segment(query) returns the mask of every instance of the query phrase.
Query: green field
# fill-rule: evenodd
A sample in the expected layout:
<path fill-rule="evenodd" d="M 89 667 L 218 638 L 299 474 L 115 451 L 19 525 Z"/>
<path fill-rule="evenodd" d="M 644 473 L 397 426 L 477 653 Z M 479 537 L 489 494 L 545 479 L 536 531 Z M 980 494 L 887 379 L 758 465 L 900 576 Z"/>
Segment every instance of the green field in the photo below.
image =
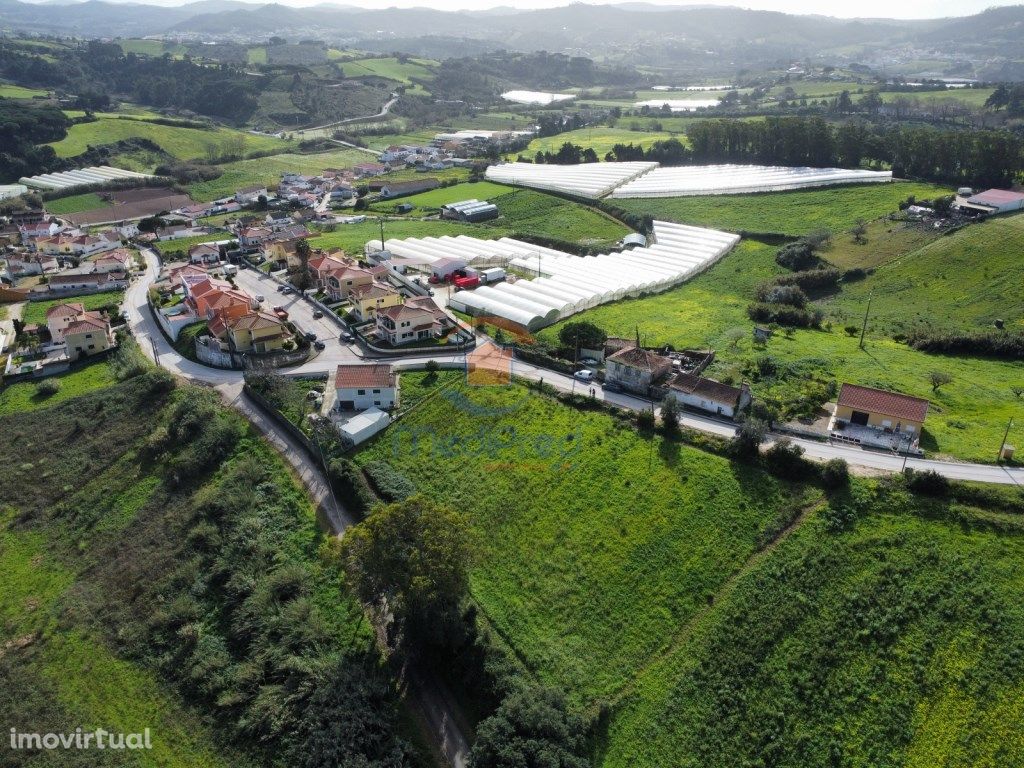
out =
<path fill-rule="evenodd" d="M 157 242 L 155 246 L 163 256 L 172 260 L 186 257 L 184 256 L 191 247 L 203 243 L 234 239 L 234 235 L 228 232 L 215 232 L 208 234 Z"/>
<path fill-rule="evenodd" d="M 0 98 L 19 99 L 30 99 L 39 96 L 46 96 L 48 92 L 43 90 L 25 88 L 20 86 L 3 83 L 0 83 Z"/>
<path fill-rule="evenodd" d="M 1024 330 L 1024 266 L 1020 254 L 1024 239 L 1024 215 L 1019 214 L 972 225 L 880 265 L 869 279 L 852 283 L 825 305 L 838 323 L 861 315 L 868 296 L 872 296 L 872 321 L 877 330 L 908 331 L 920 326 L 944 328 L 991 328 L 996 319 L 1003 319 L 1008 327 Z M 873 244 L 870 236 L 867 245 L 855 246 L 870 255 Z"/>
<path fill-rule="evenodd" d="M 381 459 L 392 464 L 432 498 L 468 513 L 482 545 L 478 563 L 471 574 L 472 592 L 489 624 L 540 681 L 563 686 L 577 705 L 593 710 L 599 702 L 615 695 L 668 644 L 681 627 L 706 605 L 706 599 L 755 552 L 759 535 L 776 520 L 814 502 L 814 493 L 792 488 L 752 468 L 737 472 L 726 460 L 689 448 L 648 440 L 606 414 L 577 412 L 519 386 L 474 387 L 463 384 L 424 403 L 356 457 L 360 463 Z"/>
<path fill-rule="evenodd" d="M 59 383 L 59 391 L 52 395 L 41 395 L 37 393 L 38 381 L 28 381 L 12 383 L 0 390 L 0 417 L 14 413 L 33 410 L 54 405 L 62 401 L 91 391 L 109 386 L 114 383 L 114 376 L 107 361 L 94 361 L 69 372 L 49 379 Z"/>
<path fill-rule="evenodd" d="M 681 287 L 647 298 L 621 301 L 595 308 L 573 318 L 594 322 L 612 335 L 632 337 L 638 328 L 645 345 L 673 344 L 677 347 L 712 347 L 719 353 L 708 374 L 714 377 L 749 381 L 754 395 L 785 410 L 799 411 L 801 404 L 818 400 L 827 381 L 850 382 L 896 390 L 929 399 L 932 403 L 921 446 L 931 454 L 991 463 L 1010 417 L 1016 419 L 1008 443 L 1024 445 L 1024 402 L 1013 395 L 1009 386 L 1024 383 L 1018 362 L 926 354 L 892 340 L 887 325 L 869 323 L 866 349 L 859 349 L 857 338 L 846 335 L 841 321 L 832 322 L 821 330 L 795 330 L 790 338 L 777 332 L 764 348 L 753 346 L 746 310 L 758 282 L 784 272 L 774 261 L 775 247 L 744 239 L 736 250 L 708 271 Z M 758 378 L 756 360 L 768 355 L 780 364 L 776 375 Z M 950 374 L 955 380 L 934 394 L 927 377 L 935 369 Z M 735 347 L 729 338 L 730 329 L 741 328 L 744 336 Z M 554 341 L 558 326 L 543 330 L 541 337 Z M 844 289 L 870 290 L 871 279 Z M 937 315 L 943 312 L 941 305 L 934 310 Z"/>
<path fill-rule="evenodd" d="M 1017 765 L 1024 762 L 1024 732 L 1016 726 L 1023 714 L 1024 677 L 1016 660 L 1024 619 L 1020 563 L 1024 545 L 1019 516 L 957 503 L 914 499 L 901 490 L 875 491 L 860 487 L 856 507 L 859 519 L 850 530 L 833 532 L 820 512 L 740 578 L 690 630 L 684 642 L 642 672 L 632 693 L 620 706 L 601 742 L 596 766 L 611 768 L 675 765 L 714 768 L 761 765 L 795 768 L 832 765 L 918 768 Z"/>
<path fill-rule="evenodd" d="M 209 201 L 233 195 L 238 188 L 259 184 L 276 187 L 282 173 L 290 171 L 309 174 L 316 173 L 328 168 L 347 168 L 368 160 L 369 154 L 358 150 L 340 149 L 335 151 L 307 154 L 283 153 L 265 157 L 227 163 L 219 166 L 223 173 L 220 177 L 209 181 L 195 183 L 189 186 L 189 193 L 196 200 Z"/>
<path fill-rule="evenodd" d="M 487 239 L 500 237 L 506 235 L 507 231 L 478 224 L 465 224 L 449 221 L 427 220 L 393 220 L 385 222 L 385 238 L 432 237 L 464 235 Z M 365 243 L 371 240 L 380 240 L 380 225 L 375 219 L 371 218 L 360 224 L 339 224 L 335 231 L 310 239 L 310 243 L 313 247 L 327 249 L 339 248 L 351 254 L 361 254 Z"/>
<path fill-rule="evenodd" d="M 850 81 L 829 81 L 825 82 L 817 81 L 795 81 L 788 83 L 783 83 L 774 87 L 769 92 L 769 96 L 779 98 L 787 88 L 792 88 L 796 93 L 798 98 L 805 97 L 811 100 L 838 96 L 844 89 L 856 98 L 855 94 L 870 91 L 873 87 L 872 83 L 867 84 Z"/>
<path fill-rule="evenodd" d="M 173 56 L 180 56 L 188 50 L 181 44 L 159 40 L 141 39 L 123 39 L 116 42 L 125 54 L 131 53 L 155 57 L 159 57 L 167 53 Z"/>
<path fill-rule="evenodd" d="M 44 206 L 48 212 L 59 215 L 74 213 L 108 207 L 113 205 L 96 193 L 86 193 L 45 201 Z"/>
<path fill-rule="evenodd" d="M 500 217 L 484 226 L 509 228 L 514 235 L 547 237 L 580 245 L 610 248 L 631 231 L 620 222 L 595 208 L 533 190 L 519 189 L 491 199 L 499 209 Z"/>
<path fill-rule="evenodd" d="M 490 200 L 512 191 L 512 187 L 485 181 L 479 182 L 469 182 L 441 188 L 391 201 L 375 203 L 372 209 L 391 212 L 398 204 L 410 204 L 423 213 L 436 213 L 442 205 L 474 198 L 480 200 Z"/>
<path fill-rule="evenodd" d="M 120 304 L 123 298 L 123 292 L 117 291 L 99 293 L 79 296 L 72 296 L 60 299 L 29 302 L 24 307 L 22 318 L 26 324 L 33 324 L 46 325 L 46 312 L 54 306 L 67 303 L 81 303 L 87 311 Z"/>
<path fill-rule="evenodd" d="M 601 160 L 617 144 L 632 144 L 648 147 L 655 142 L 675 137 L 686 144 L 685 136 L 678 136 L 665 132 L 632 131 L 622 128 L 593 127 L 575 130 L 548 137 L 534 139 L 521 154 L 531 159 L 539 151 L 556 153 L 564 143 L 568 142 L 586 148 L 593 148 Z"/>
<path fill-rule="evenodd" d="M 880 94 L 884 102 L 891 102 L 901 97 L 924 104 L 932 104 L 953 101 L 963 103 L 973 108 L 979 109 L 983 107 L 986 101 L 995 90 L 991 88 L 962 88 L 960 89 L 945 89 L 937 91 L 911 92 L 884 92 Z"/>
<path fill-rule="evenodd" d="M 101 118 L 92 122 L 76 124 L 69 129 L 67 137 L 51 145 L 59 157 L 70 157 L 83 153 L 91 146 L 98 146 L 130 138 L 146 138 L 158 144 L 164 151 L 178 159 L 187 160 L 196 159 L 215 160 L 225 155 L 246 155 L 257 151 L 278 150 L 284 151 L 293 144 L 270 136 L 257 135 L 226 128 L 219 128 L 207 130 L 164 125 L 140 119 L 122 118 Z"/>
<path fill-rule="evenodd" d="M 418 81 L 430 81 L 435 77 L 434 68 L 438 65 L 435 61 L 411 58 L 403 64 L 396 57 L 387 58 L 368 58 L 345 61 L 340 64 L 346 77 L 359 77 L 374 76 L 393 80 L 407 86 L 407 93 L 422 95 L 430 94 Z"/>
<path fill-rule="evenodd" d="M 879 183 L 818 189 L 756 194 L 613 200 L 616 206 L 640 214 L 649 214 L 658 219 L 728 230 L 801 236 L 816 228 L 827 228 L 837 232 L 848 230 L 859 219 L 871 220 L 896 211 L 899 203 L 912 195 L 921 201 L 950 193 L 948 189 L 936 185 L 909 182 Z"/>

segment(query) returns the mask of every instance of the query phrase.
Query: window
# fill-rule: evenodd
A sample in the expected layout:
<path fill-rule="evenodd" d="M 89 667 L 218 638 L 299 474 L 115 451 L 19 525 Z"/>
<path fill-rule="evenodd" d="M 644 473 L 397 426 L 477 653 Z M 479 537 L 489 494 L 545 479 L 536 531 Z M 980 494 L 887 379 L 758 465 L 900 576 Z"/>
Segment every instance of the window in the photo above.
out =
<path fill-rule="evenodd" d="M 373 389 L 373 394 L 380 394 L 381 389 Z"/>
<path fill-rule="evenodd" d="M 357 392 L 358 395 L 365 395 L 365 390 L 363 389 L 358 389 Z"/>

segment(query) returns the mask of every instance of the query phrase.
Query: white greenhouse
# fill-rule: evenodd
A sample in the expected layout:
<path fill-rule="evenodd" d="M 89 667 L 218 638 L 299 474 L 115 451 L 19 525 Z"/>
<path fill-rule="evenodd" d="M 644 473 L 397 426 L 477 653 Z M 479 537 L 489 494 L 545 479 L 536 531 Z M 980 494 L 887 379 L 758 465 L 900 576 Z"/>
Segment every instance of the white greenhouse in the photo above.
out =
<path fill-rule="evenodd" d="M 590 163 L 567 165 L 521 163 L 516 162 L 493 165 L 487 168 L 486 177 L 490 181 L 555 191 L 591 198 L 603 197 L 617 187 L 657 168 L 657 162 L 634 162 Z"/>
<path fill-rule="evenodd" d="M 661 109 L 667 104 L 669 108 L 672 112 L 691 112 L 700 109 L 713 108 L 719 106 L 720 102 L 718 99 L 653 99 L 635 102 L 633 107 L 640 108 L 647 107 L 651 109 Z"/>
<path fill-rule="evenodd" d="M 523 90 L 512 90 L 500 94 L 504 100 L 520 104 L 537 105 L 549 105 L 553 103 L 573 100 L 576 96 L 573 94 L 542 92 Z"/>
<path fill-rule="evenodd" d="M 706 166 L 683 166 L 659 168 L 623 184 L 610 193 L 610 198 L 645 198 L 735 194 L 780 191 L 843 184 L 892 182 L 892 171 L 851 170 L 835 168 L 787 167 L 748 165 L 710 165 Z"/>
<path fill-rule="evenodd" d="M 100 166 L 49 174 L 42 174 L 34 176 L 20 178 L 20 183 L 32 188 L 44 190 L 61 190 L 79 186 L 92 185 L 122 179 L 148 179 L 153 177 L 149 175 L 107 166 Z"/>

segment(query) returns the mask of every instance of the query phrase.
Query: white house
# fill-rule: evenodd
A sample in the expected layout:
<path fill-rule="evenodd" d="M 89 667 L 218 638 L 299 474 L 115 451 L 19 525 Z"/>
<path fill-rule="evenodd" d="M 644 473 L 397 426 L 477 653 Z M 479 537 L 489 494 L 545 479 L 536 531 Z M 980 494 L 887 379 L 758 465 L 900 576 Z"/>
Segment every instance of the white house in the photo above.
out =
<path fill-rule="evenodd" d="M 373 407 L 384 409 L 395 407 L 398 401 L 398 377 L 389 364 L 373 363 L 375 364 L 342 364 L 337 367 L 335 380 L 336 394 L 336 408 L 341 411 L 350 410 L 366 410 Z"/>
<path fill-rule="evenodd" d="M 199 264 L 204 265 L 217 264 L 220 259 L 220 251 L 219 246 L 213 243 L 202 243 L 191 247 L 189 250 L 189 259 L 192 264 Z"/>
<path fill-rule="evenodd" d="M 235 194 L 235 201 L 241 205 L 251 204 L 257 202 L 260 196 L 267 197 L 268 193 L 266 186 L 253 186 L 245 188 L 238 189 Z"/>
<path fill-rule="evenodd" d="M 714 414 L 732 418 L 751 402 L 751 393 L 746 384 L 736 387 L 694 374 L 679 373 L 669 385 L 669 395 L 682 405 Z"/>

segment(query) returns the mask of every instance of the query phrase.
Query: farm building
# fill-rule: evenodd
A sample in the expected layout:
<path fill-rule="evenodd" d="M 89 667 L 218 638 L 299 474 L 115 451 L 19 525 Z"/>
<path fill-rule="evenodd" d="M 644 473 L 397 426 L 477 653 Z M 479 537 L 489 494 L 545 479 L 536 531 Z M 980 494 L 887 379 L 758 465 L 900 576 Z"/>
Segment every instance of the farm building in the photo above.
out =
<path fill-rule="evenodd" d="M 464 201 L 446 204 L 441 207 L 441 218 L 472 223 L 489 220 L 498 217 L 499 213 L 497 206 L 490 202 L 472 199 Z"/>
<path fill-rule="evenodd" d="M 426 178 L 407 181 L 389 182 L 382 185 L 379 193 L 380 199 L 384 200 L 429 191 L 435 189 L 440 186 L 440 182 L 435 178 Z"/>
<path fill-rule="evenodd" d="M 637 394 L 646 395 L 650 387 L 666 377 L 672 370 L 672 361 L 668 358 L 636 346 L 632 346 L 621 350 L 606 358 L 606 383 Z"/>
<path fill-rule="evenodd" d="M 398 403 L 398 390 L 397 375 L 389 364 L 373 363 L 375 364 L 342 364 L 337 367 L 335 379 L 336 395 L 336 408 L 341 411 L 350 410 L 366 410 L 374 407 L 381 408 L 392 408 Z"/>
<path fill-rule="evenodd" d="M 431 281 L 443 282 L 447 280 L 458 270 L 464 269 L 468 263 L 464 258 L 456 257 L 442 257 L 430 264 L 431 274 Z"/>
<path fill-rule="evenodd" d="M 1007 190 L 991 189 L 972 196 L 964 200 L 959 200 L 957 204 L 959 208 L 980 213 L 995 214 L 1024 210 L 1024 194 Z"/>
<path fill-rule="evenodd" d="M 680 373 L 669 383 L 669 395 L 682 405 L 710 413 L 732 418 L 751 402 L 750 391 L 746 384 L 736 387 L 690 373 Z"/>
<path fill-rule="evenodd" d="M 916 447 L 929 407 L 928 400 L 900 393 L 845 383 L 841 388 L 829 429 L 833 437 L 856 443 L 896 448 L 904 439 L 906 448 Z"/>

